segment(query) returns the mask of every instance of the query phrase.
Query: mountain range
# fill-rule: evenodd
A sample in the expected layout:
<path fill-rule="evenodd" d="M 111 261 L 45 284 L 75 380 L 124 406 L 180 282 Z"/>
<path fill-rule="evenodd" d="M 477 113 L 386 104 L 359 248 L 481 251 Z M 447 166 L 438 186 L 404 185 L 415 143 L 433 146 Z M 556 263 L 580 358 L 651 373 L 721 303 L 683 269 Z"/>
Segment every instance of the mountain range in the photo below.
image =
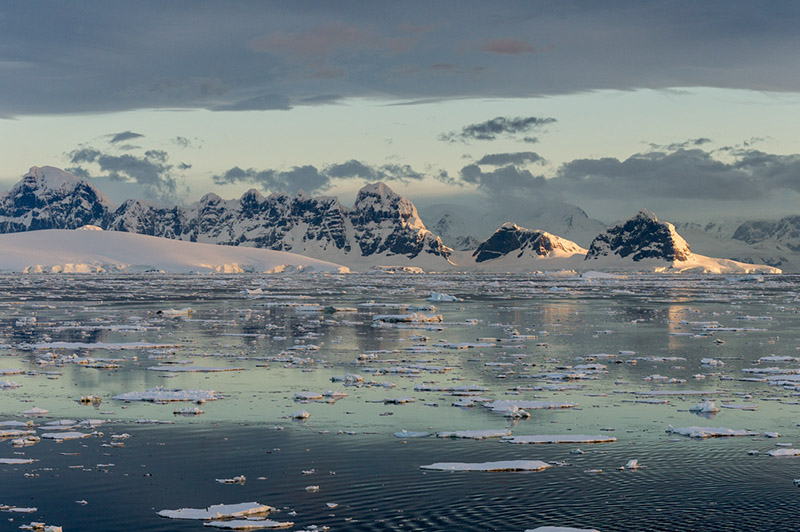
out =
<path fill-rule="evenodd" d="M 445 209 L 433 228 L 444 233 L 445 239 L 426 228 L 414 204 L 382 183 L 367 184 L 359 192 L 352 207 L 345 207 L 334 197 L 312 197 L 302 192 L 295 196 L 275 193 L 265 196 L 251 189 L 237 199 L 227 201 L 212 193 L 187 206 L 163 206 L 139 200 L 128 200 L 117 207 L 90 182 L 53 167 L 33 167 L 14 187 L 0 196 L 0 233 L 15 233 L 48 229 L 75 229 L 88 225 L 108 230 L 200 243 L 261 248 L 292 253 L 361 270 L 374 266 L 415 266 L 430 270 L 526 271 L 572 269 L 579 270 L 598 269 L 624 271 L 779 272 L 777 268 L 694 254 L 672 224 L 660 221 L 651 213 L 642 211 L 626 221 L 603 230 L 601 223 L 590 219 L 580 208 L 566 204 L 543 210 L 533 218 L 577 235 L 596 234 L 588 248 L 546 231 L 529 229 L 507 222 L 482 241 L 468 233 L 464 213 Z M 765 246 L 777 238 L 792 254 L 800 249 L 800 217 L 772 225 L 753 223 L 736 229 L 733 239 L 745 247 L 753 243 Z"/>

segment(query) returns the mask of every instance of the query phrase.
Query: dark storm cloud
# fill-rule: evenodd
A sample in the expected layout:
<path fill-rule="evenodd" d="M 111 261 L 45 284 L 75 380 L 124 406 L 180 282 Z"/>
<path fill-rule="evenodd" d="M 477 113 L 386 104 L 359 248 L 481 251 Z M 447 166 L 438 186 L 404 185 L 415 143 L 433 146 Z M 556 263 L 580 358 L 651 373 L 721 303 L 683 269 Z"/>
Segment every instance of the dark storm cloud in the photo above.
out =
<path fill-rule="evenodd" d="M 320 173 L 318 169 L 312 165 L 297 166 L 285 171 L 280 171 L 271 169 L 259 170 L 253 168 L 243 169 L 237 166 L 230 169 L 219 175 L 213 176 L 213 181 L 219 185 L 241 183 L 247 183 L 272 192 L 285 192 L 294 194 L 301 190 L 312 193 L 325 190 L 330 188 L 330 178 Z"/>
<path fill-rule="evenodd" d="M 406 182 L 423 180 L 427 176 L 404 164 L 370 165 L 357 160 L 349 160 L 342 163 L 331 164 L 320 169 L 312 165 L 296 166 L 288 170 L 278 170 L 272 169 L 258 170 L 253 168 L 245 169 L 234 167 L 221 174 L 213 176 L 213 181 L 219 185 L 241 183 L 251 184 L 272 192 L 280 192 L 295 193 L 301 190 L 311 193 L 321 192 L 331 188 L 336 180 L 355 179 L 367 182 L 384 181 Z M 439 179 L 438 174 L 433 177 Z"/>
<path fill-rule="evenodd" d="M 489 171 L 484 171 L 475 163 L 462 168 L 459 173 L 461 180 L 466 184 L 476 185 L 478 190 L 491 196 L 532 193 L 546 186 L 546 178 L 541 175 L 534 175 L 528 170 L 512 165 L 502 166 Z"/>
<path fill-rule="evenodd" d="M 490 165 L 495 166 L 512 165 L 519 166 L 534 163 L 544 163 L 545 161 L 540 155 L 534 152 L 516 152 L 512 153 L 505 153 L 487 154 L 475 163 L 481 165 Z"/>
<path fill-rule="evenodd" d="M 355 1 L 327 2 L 172 1 L 109 2 L 100 0 L 76 2 L 48 2 L 46 10 L 37 2 L 5 2 L 0 17 L 0 80 L 0 116 L 10 117 L 28 114 L 105 112 L 152 108 L 270 110 L 324 101 L 324 95 L 335 94 L 342 98 L 365 97 L 399 101 L 529 97 L 597 90 L 709 86 L 774 91 L 800 91 L 800 69 L 796 68 L 800 3 L 791 1 L 707 0 L 597 2 L 593 0 L 554 1 L 508 0 L 500 10 L 491 2 L 460 0 L 363 3 Z"/>
<path fill-rule="evenodd" d="M 85 146 L 72 151 L 68 155 L 69 163 L 76 165 L 67 170 L 82 178 L 97 177 L 118 181 L 134 183 L 142 187 L 148 197 L 156 199 L 174 201 L 177 197 L 183 185 L 180 176 L 176 175 L 175 168 L 169 161 L 169 154 L 162 150 L 147 150 L 141 155 L 127 154 L 119 155 L 106 153 L 90 146 Z M 182 162 L 176 169 L 185 170 L 191 166 Z"/>
<path fill-rule="evenodd" d="M 110 135 L 109 144 L 116 144 L 131 139 L 144 137 L 144 135 L 130 131 L 122 132 Z"/>
<path fill-rule="evenodd" d="M 669 152 L 652 152 L 637 154 L 623 160 L 614 158 L 578 159 L 562 165 L 554 179 L 548 183 L 559 189 L 588 196 L 609 198 L 654 196 L 665 198 L 719 200 L 748 200 L 761 199 L 783 190 L 800 191 L 800 154 L 781 155 L 746 149 L 737 150 L 724 159 L 717 157 L 714 153 L 698 149 L 679 149 Z"/>
<path fill-rule="evenodd" d="M 497 117 L 480 123 L 464 126 L 461 131 L 441 134 L 439 140 L 451 142 L 474 140 L 481 140 L 488 141 L 495 140 L 499 137 L 513 137 L 519 134 L 524 134 L 546 125 L 556 122 L 556 119 L 548 117 Z M 525 142 L 536 142 L 536 138 L 524 137 Z"/>

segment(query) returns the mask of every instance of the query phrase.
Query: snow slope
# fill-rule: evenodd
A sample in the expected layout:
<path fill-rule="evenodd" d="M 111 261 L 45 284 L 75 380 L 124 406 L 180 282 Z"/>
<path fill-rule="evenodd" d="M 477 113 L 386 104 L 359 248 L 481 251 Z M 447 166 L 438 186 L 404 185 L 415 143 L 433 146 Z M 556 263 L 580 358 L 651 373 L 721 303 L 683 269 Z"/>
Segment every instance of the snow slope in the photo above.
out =
<path fill-rule="evenodd" d="M 0 234 L 0 271 L 33 273 L 40 272 L 68 273 L 117 272 L 141 272 L 151 270 L 161 270 L 172 273 L 202 272 L 209 273 L 278 272 L 288 269 L 308 269 L 327 272 L 343 272 L 348 270 L 334 263 L 308 258 L 292 253 L 245 247 L 223 246 L 188 242 L 123 232 L 103 231 L 93 225 L 83 229 L 71 230 L 45 230 L 6 234 Z"/>

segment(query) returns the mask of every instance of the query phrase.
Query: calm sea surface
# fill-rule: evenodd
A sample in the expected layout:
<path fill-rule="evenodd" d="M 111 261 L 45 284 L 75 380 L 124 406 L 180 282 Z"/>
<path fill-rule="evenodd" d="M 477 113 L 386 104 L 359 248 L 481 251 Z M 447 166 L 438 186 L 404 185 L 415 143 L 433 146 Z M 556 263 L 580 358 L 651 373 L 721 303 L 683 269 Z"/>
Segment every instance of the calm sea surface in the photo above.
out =
<path fill-rule="evenodd" d="M 613 279 L 550 275 L 295 275 L 261 276 L 0 276 L 0 378 L 21 385 L 0 390 L 0 421 L 34 421 L 38 435 L 51 431 L 42 425 L 59 420 L 105 420 L 89 438 L 59 442 L 45 439 L 30 447 L 14 447 L 10 439 L 0 440 L 0 458 L 32 458 L 32 464 L 0 465 L 0 505 L 37 508 L 30 514 L 0 512 L 0 531 L 35 521 L 63 526 L 64 530 L 209 530 L 201 522 L 159 518 L 158 510 L 255 501 L 278 508 L 269 518 L 294 522 L 294 531 L 314 525 L 339 530 L 525 530 L 547 525 L 617 530 L 798 530 L 800 458 L 772 458 L 767 451 L 800 444 L 800 388 L 763 382 L 766 375 L 800 373 L 800 277 L 641 276 Z M 613 444 L 510 445 L 497 439 L 463 440 L 436 438 L 438 431 L 509 430 L 514 435 L 597 435 L 617 437 Z M 529 410 L 530 418 L 510 419 L 481 406 L 451 407 L 463 396 L 419 389 L 460 387 L 481 387 L 480 398 L 578 404 L 571 408 Z M 539 472 L 438 472 L 419 469 L 434 462 L 477 462 L 517 460 L 544 460 L 554 466 Z M 216 390 L 224 397 L 204 404 L 123 402 L 113 396 L 156 388 Z M 669 426 L 746 429 L 760 436 L 700 439 L 666 433 Z M 442 323 L 376 326 L 374 316 L 415 314 L 442 315 Z M 331 390 L 349 394 L 334 402 L 298 402 L 295 392 Z M 703 399 L 713 399 L 721 412 L 705 418 L 688 410 Z M 355 373 L 371 384 L 350 387 L 336 379 Z M 430 437 L 402 439 L 392 435 L 401 430 L 429 432 Z M 188 406 L 205 412 L 197 417 L 175 416 L 173 411 Z M 428 301 L 432 291 L 458 297 L 461 301 Z M 245 484 L 225 485 L 215 480 L 245 475 Z M 29 419 L 21 414 L 36 406 L 50 413 Z M 100 395 L 100 405 L 81 405 L 79 397 Z M 237 371 L 185 372 L 188 368 L 229 368 Z M 618 470 L 633 458 L 646 468 Z M 300 409 L 311 414 L 305 422 L 290 419 Z M 174 422 L 160 425 L 135 423 L 142 419 Z M 792 357 L 783 361 L 758 359 L 770 356 Z M 404 405 L 385 401 L 412 398 Z"/>

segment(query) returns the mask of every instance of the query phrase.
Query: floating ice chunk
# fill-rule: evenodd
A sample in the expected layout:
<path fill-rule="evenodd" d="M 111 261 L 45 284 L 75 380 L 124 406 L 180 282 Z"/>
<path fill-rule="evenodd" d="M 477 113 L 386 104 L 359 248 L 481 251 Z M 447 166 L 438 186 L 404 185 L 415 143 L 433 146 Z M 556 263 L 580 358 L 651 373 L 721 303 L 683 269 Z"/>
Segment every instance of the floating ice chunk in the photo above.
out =
<path fill-rule="evenodd" d="M 200 403 L 207 401 L 213 401 L 222 398 L 221 394 L 213 390 L 209 390 L 189 389 L 185 390 L 179 389 L 166 389 L 162 387 L 150 388 L 144 392 L 127 392 L 113 397 L 117 400 L 128 401 L 163 402 L 190 401 Z"/>
<path fill-rule="evenodd" d="M 413 402 L 416 400 L 410 397 L 400 397 L 398 398 L 384 398 L 383 400 L 384 404 L 397 404 L 401 405 Z"/>
<path fill-rule="evenodd" d="M 22 530 L 31 530 L 45 532 L 64 532 L 61 526 L 50 525 L 40 522 L 33 522 L 28 525 L 21 525 L 19 528 Z"/>
<path fill-rule="evenodd" d="M 5 381 L 0 381 L 0 389 L 9 389 L 18 388 L 22 386 L 22 385 L 13 381 L 7 380 L 3 380 Z"/>
<path fill-rule="evenodd" d="M 747 436 L 756 436 L 760 433 L 739 429 L 718 428 L 710 427 L 699 427 L 695 426 L 687 427 L 674 427 L 670 424 L 665 432 L 686 436 L 693 438 L 728 437 Z"/>
<path fill-rule="evenodd" d="M 630 459 L 625 465 L 620 467 L 619 469 L 622 470 L 634 470 L 644 468 L 645 466 L 639 464 L 637 459 Z"/>
<path fill-rule="evenodd" d="M 736 404 L 728 403 L 722 405 L 721 404 L 722 408 L 731 409 L 754 411 L 758 408 L 757 404 L 748 403 L 740 404 Z"/>
<path fill-rule="evenodd" d="M 430 432 L 419 432 L 404 430 L 397 432 L 393 433 L 394 437 L 403 439 L 412 438 L 420 438 L 430 436 Z"/>
<path fill-rule="evenodd" d="M 34 462 L 34 459 L 26 458 L 0 458 L 0 464 L 5 465 L 12 465 L 29 464 Z"/>
<path fill-rule="evenodd" d="M 723 362 L 719 360 L 711 358 L 703 358 L 700 362 L 702 366 L 703 365 L 707 366 L 720 367 L 724 366 Z"/>
<path fill-rule="evenodd" d="M 294 419 L 300 419 L 304 420 L 310 418 L 311 414 L 308 411 L 304 410 L 300 410 L 295 412 L 291 414 L 291 418 Z"/>
<path fill-rule="evenodd" d="M 319 487 L 318 485 L 310 485 L 305 488 L 305 491 L 310 492 L 318 492 L 320 488 Z"/>
<path fill-rule="evenodd" d="M 189 317 L 192 312 L 191 308 L 187 307 L 182 309 L 165 309 L 159 310 L 155 313 L 159 316 L 173 318 L 178 317 Z"/>
<path fill-rule="evenodd" d="M 789 457 L 796 456 L 800 455 L 800 449 L 792 448 L 782 448 L 778 449 L 775 449 L 768 452 L 769 455 L 775 457 Z"/>
<path fill-rule="evenodd" d="M 118 350 L 132 350 L 155 349 L 184 347 L 180 344 L 171 343 L 165 344 L 154 344 L 143 342 L 117 343 L 110 343 L 98 342 L 94 343 L 76 342 L 42 342 L 30 344 L 20 344 L 18 347 L 25 350 L 36 350 L 59 349 L 77 350 L 81 349 L 86 350 L 95 349 Z"/>
<path fill-rule="evenodd" d="M 22 415 L 27 416 L 42 416 L 48 414 L 49 414 L 49 410 L 44 409 L 37 407 L 33 408 L 23 412 Z"/>
<path fill-rule="evenodd" d="M 566 444 L 589 443 L 607 443 L 616 442 L 618 438 L 598 435 L 586 435 L 576 434 L 574 435 L 525 435 L 504 437 L 502 441 L 505 443 L 518 444 Z"/>
<path fill-rule="evenodd" d="M 707 400 L 690 407 L 689 410 L 691 412 L 712 413 L 716 413 L 720 411 L 720 410 L 715 404 L 712 400 Z"/>
<path fill-rule="evenodd" d="M 204 526 L 216 527 L 220 529 L 243 530 L 276 529 L 291 528 L 295 523 L 289 521 L 281 522 L 268 519 L 259 520 L 247 519 L 242 520 L 212 521 L 204 523 Z"/>
<path fill-rule="evenodd" d="M 171 364 L 161 365 L 148 367 L 147 370 L 154 371 L 158 371 L 176 373 L 205 373 L 222 372 L 243 371 L 246 369 L 242 367 L 219 367 L 197 366 L 176 367 L 175 365 Z"/>
<path fill-rule="evenodd" d="M 410 314 L 380 315 L 373 315 L 373 322 L 396 323 L 436 323 L 444 321 L 442 315 L 428 315 L 420 313 L 414 313 Z"/>
<path fill-rule="evenodd" d="M 45 439 L 51 439 L 55 440 L 59 442 L 66 440 L 79 439 L 91 437 L 93 435 L 90 433 L 85 433 L 69 431 L 64 432 L 50 433 L 42 433 L 40 436 Z"/>
<path fill-rule="evenodd" d="M 231 478 L 223 479 L 215 479 L 217 483 L 226 484 L 245 484 L 247 478 L 243 475 L 239 475 Z"/>
<path fill-rule="evenodd" d="M 545 462 L 537 460 L 510 460 L 506 461 L 499 461 L 476 463 L 452 462 L 442 462 L 419 466 L 421 469 L 447 471 L 540 471 L 551 467 L 551 465 Z"/>
<path fill-rule="evenodd" d="M 205 413 L 204 411 L 197 407 L 186 407 L 178 409 L 173 411 L 173 415 L 192 416 L 197 416 L 201 415 Z"/>
<path fill-rule="evenodd" d="M 316 392 L 302 391 L 294 394 L 294 399 L 300 401 L 321 400 L 323 397 L 323 395 Z"/>
<path fill-rule="evenodd" d="M 246 502 L 235 504 L 225 504 L 213 505 L 204 509 L 183 508 L 176 510 L 162 510 L 158 512 L 158 516 L 174 519 L 203 520 L 215 520 L 270 513 L 275 510 L 275 508 L 255 502 Z"/>
<path fill-rule="evenodd" d="M 4 430 L 0 430 L 0 439 L 13 438 L 24 437 L 36 434 L 31 430 L 11 429 Z"/>
<path fill-rule="evenodd" d="M 427 299 L 429 301 L 454 302 L 463 300 L 459 298 L 445 293 L 438 292 L 431 290 L 430 295 Z"/>
<path fill-rule="evenodd" d="M 778 438 L 781 436 L 780 433 L 776 432 L 765 432 L 764 435 L 765 437 L 770 438 Z"/>
<path fill-rule="evenodd" d="M 484 404 L 485 407 L 491 410 L 495 413 L 505 414 L 514 407 L 525 410 L 550 409 L 572 408 L 578 406 L 578 403 L 541 401 L 529 400 L 496 400 Z"/>
<path fill-rule="evenodd" d="M 0 504 L 0 511 L 14 513 L 35 513 L 39 508 L 33 507 L 20 507 L 5 505 Z"/>
<path fill-rule="evenodd" d="M 440 432 L 436 434 L 438 438 L 472 439 L 479 440 L 489 438 L 501 438 L 511 435 L 511 431 L 502 429 L 500 430 L 493 430 L 467 430 L 447 432 Z"/>

